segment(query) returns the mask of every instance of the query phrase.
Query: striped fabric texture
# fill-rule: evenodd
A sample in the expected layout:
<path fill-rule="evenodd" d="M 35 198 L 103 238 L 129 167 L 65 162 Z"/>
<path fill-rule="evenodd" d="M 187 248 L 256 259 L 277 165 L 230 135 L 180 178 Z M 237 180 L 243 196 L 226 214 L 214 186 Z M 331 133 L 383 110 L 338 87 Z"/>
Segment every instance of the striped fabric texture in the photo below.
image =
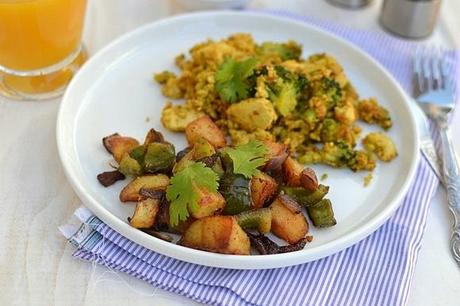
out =
<path fill-rule="evenodd" d="M 329 257 L 309 263 L 285 268 L 266 270 L 233 270 L 205 267 L 176 260 L 153 252 L 125 238 L 95 217 L 85 208 L 78 209 L 75 214 L 83 224 L 77 233 L 67 236 L 78 248 L 73 256 L 86 260 L 96 262 L 146 281 L 155 286 L 190 298 L 209 305 L 272 305 L 276 306 L 313 305 L 406 305 L 410 287 L 425 227 L 430 200 L 438 185 L 438 180 L 425 160 L 421 158 L 416 177 L 400 208 L 386 223 L 370 236 L 350 248 Z M 405 89 L 410 90 L 412 72 L 411 63 L 416 44 L 393 38 L 386 35 L 346 28 L 325 22 L 281 13 L 275 14 L 289 18 L 295 18 L 330 31 L 356 44 L 384 65 L 402 85 Z M 459 58 L 457 53 L 452 53 L 451 61 L 458 68 Z"/>

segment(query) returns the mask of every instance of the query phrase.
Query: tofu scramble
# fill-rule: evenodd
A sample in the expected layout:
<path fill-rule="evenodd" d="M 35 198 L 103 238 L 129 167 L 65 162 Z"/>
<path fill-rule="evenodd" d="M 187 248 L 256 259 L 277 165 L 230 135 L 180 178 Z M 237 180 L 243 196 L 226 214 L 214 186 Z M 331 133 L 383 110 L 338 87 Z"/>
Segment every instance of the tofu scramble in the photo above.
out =
<path fill-rule="evenodd" d="M 184 99 L 186 103 L 176 104 L 168 102 L 162 111 L 161 122 L 170 131 L 183 132 L 189 123 L 204 115 L 209 115 L 231 140 L 233 145 L 245 144 L 251 140 L 274 141 L 280 142 L 288 146 L 290 151 L 302 164 L 325 164 L 335 167 L 346 167 L 354 171 L 365 170 L 372 171 L 376 166 L 376 158 L 388 162 L 397 157 L 397 150 L 392 140 L 384 132 L 373 133 L 364 137 L 363 149 L 356 148 L 361 135 L 359 121 L 378 126 L 385 131 L 391 128 L 392 122 L 389 112 L 373 98 L 361 99 L 349 80 L 340 64 L 331 56 L 325 53 L 312 55 L 307 58 L 301 58 L 302 46 L 294 41 L 257 43 L 250 34 L 238 33 L 218 41 L 209 40 L 191 47 L 189 57 L 184 54 L 176 56 L 175 63 L 180 70 L 178 75 L 170 71 L 165 71 L 155 74 L 154 78 L 161 86 L 161 91 L 164 96 L 171 99 Z"/>

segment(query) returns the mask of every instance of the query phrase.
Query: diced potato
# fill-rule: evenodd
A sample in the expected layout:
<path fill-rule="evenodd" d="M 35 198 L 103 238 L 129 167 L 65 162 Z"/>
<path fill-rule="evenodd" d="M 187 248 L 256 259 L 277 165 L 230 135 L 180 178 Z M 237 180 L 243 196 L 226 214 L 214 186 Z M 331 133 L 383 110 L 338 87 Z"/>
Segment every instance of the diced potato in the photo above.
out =
<path fill-rule="evenodd" d="M 159 206 L 160 199 L 147 198 L 137 203 L 136 208 L 133 215 L 130 220 L 130 225 L 136 228 L 140 228 L 144 229 L 146 228 L 150 228 L 154 225 L 156 216 L 159 210 Z"/>
<path fill-rule="evenodd" d="M 250 255 L 250 242 L 248 237 L 246 234 L 238 224 L 235 218 L 231 216 L 210 216 L 194 221 L 185 232 L 180 242 L 182 245 L 193 248 L 214 252 L 227 254 L 246 255 Z"/>
<path fill-rule="evenodd" d="M 168 129 L 175 132 L 183 132 L 188 124 L 198 118 L 204 115 L 202 112 L 199 112 L 190 107 L 186 105 L 173 105 L 170 103 L 163 108 L 161 116 L 161 121 L 164 126 Z"/>
<path fill-rule="evenodd" d="M 199 191 L 199 198 L 198 203 L 199 209 L 196 211 L 192 211 L 189 206 L 189 210 L 194 218 L 198 219 L 209 216 L 213 215 L 220 211 L 224 208 L 225 204 L 225 200 L 221 194 L 217 192 L 210 192 L 204 188 L 200 188 Z"/>
<path fill-rule="evenodd" d="M 145 147 L 146 146 L 151 143 L 160 142 L 164 142 L 164 138 L 161 132 L 159 132 L 152 128 L 153 129 L 150 129 L 146 135 L 144 142 Z"/>
<path fill-rule="evenodd" d="M 189 151 L 177 162 L 175 164 L 172 171 L 174 174 L 182 170 L 188 166 L 193 162 L 194 151 L 193 149 Z"/>
<path fill-rule="evenodd" d="M 251 191 L 252 205 L 254 209 L 262 208 L 266 204 L 273 198 L 277 191 L 278 185 L 274 179 L 268 175 L 262 172 L 257 173 L 251 180 Z"/>
<path fill-rule="evenodd" d="M 270 206 L 272 213 L 272 225 L 271 230 L 275 235 L 291 244 L 294 244 L 303 239 L 308 231 L 308 224 L 306 219 L 301 210 L 301 208 L 295 201 L 284 195 L 279 195 L 276 199 Z"/>
<path fill-rule="evenodd" d="M 227 112 L 228 119 L 238 124 L 243 130 L 250 132 L 259 129 L 266 130 L 270 128 L 277 118 L 277 115 L 273 105 L 268 99 L 262 98 L 250 98 L 242 101 L 238 103 L 232 104 L 228 107 Z"/>
<path fill-rule="evenodd" d="M 150 189 L 160 189 L 164 190 L 169 184 L 169 177 L 165 175 L 161 174 L 155 175 L 147 175 L 138 177 L 132 180 L 129 184 L 125 186 L 121 192 L 119 197 L 121 202 L 135 201 L 139 201 L 141 198 L 139 192 L 141 188 Z"/>
<path fill-rule="evenodd" d="M 288 152 L 287 147 L 283 144 L 278 143 L 276 142 L 268 141 L 264 141 L 265 146 L 267 149 L 267 155 L 268 161 L 264 167 L 264 171 L 270 171 L 279 170 L 285 161 L 288 156 Z"/>
<path fill-rule="evenodd" d="M 111 153 L 116 161 L 120 162 L 122 158 L 125 153 L 129 153 L 131 150 L 139 145 L 139 143 L 135 138 L 121 136 L 117 133 L 116 133 L 103 138 L 103 144 L 107 151 Z"/>
<path fill-rule="evenodd" d="M 224 135 L 217 125 L 213 122 L 211 118 L 207 116 L 203 116 L 191 122 L 186 126 L 185 131 L 187 140 L 190 145 L 193 145 L 201 139 L 205 139 L 210 143 L 216 148 L 220 148 L 226 146 L 226 140 Z"/>
<path fill-rule="evenodd" d="M 301 186 L 300 180 L 303 169 L 304 171 L 304 166 L 291 157 L 289 157 L 284 161 L 283 166 L 283 168 L 284 178 L 288 186 L 292 186 L 297 187 Z"/>
<path fill-rule="evenodd" d="M 314 170 L 310 168 L 306 168 L 294 159 L 290 157 L 288 157 L 283 164 L 283 169 L 284 179 L 288 186 L 298 187 L 302 187 L 308 190 L 313 191 L 317 189 L 319 184 Z"/>

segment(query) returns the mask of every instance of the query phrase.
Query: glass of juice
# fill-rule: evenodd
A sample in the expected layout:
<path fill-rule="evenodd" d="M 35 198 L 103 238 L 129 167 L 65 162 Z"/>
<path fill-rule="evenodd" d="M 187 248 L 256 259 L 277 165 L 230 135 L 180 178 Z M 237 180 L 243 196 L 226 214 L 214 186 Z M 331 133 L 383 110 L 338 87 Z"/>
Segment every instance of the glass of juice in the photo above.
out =
<path fill-rule="evenodd" d="M 11 98 L 33 100 L 39 100 L 52 98 L 61 95 L 78 68 L 85 62 L 86 54 L 81 41 L 86 5 L 86 0 L 0 0 L 0 93 Z"/>

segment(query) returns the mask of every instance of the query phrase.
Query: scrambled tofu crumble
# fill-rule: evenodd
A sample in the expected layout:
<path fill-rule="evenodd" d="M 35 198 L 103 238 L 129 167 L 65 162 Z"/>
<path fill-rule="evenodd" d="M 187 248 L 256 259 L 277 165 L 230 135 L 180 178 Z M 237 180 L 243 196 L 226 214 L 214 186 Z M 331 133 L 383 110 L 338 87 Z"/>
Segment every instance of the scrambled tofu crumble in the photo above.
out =
<path fill-rule="evenodd" d="M 322 163 L 335 167 L 347 167 L 354 171 L 364 170 L 371 171 L 377 166 L 375 156 L 384 161 L 390 161 L 397 156 L 396 147 L 389 137 L 382 133 L 371 133 L 363 139 L 364 150 L 356 147 L 361 135 L 360 121 L 375 125 L 385 130 L 391 128 L 392 122 L 389 112 L 373 98 L 361 99 L 346 75 L 343 68 L 334 57 L 324 53 L 302 58 L 302 46 L 292 40 L 284 43 L 270 42 L 257 43 L 250 34 L 240 33 L 218 41 L 210 40 L 193 46 L 189 51 L 189 56 L 182 54 L 176 57 L 175 62 L 180 71 L 179 75 L 169 71 L 160 72 L 153 77 L 160 84 L 163 95 L 171 99 L 184 99 L 186 103 L 174 105 L 168 102 L 163 110 L 161 119 L 164 126 L 173 131 L 182 132 L 188 123 L 205 114 L 211 117 L 226 134 L 235 145 L 246 143 L 253 139 L 278 141 L 287 145 L 292 153 L 303 163 L 310 164 Z"/>

